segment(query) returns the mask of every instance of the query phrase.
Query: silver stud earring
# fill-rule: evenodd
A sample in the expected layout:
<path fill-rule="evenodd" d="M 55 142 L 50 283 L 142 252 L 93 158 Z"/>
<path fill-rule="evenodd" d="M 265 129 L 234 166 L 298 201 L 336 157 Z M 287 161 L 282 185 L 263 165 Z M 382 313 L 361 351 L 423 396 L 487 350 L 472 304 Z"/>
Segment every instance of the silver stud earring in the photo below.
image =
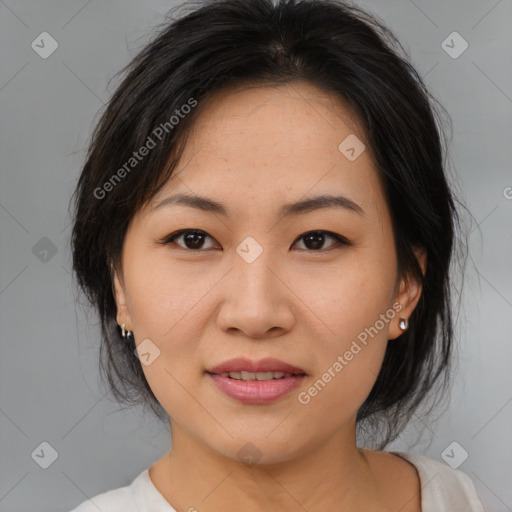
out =
<path fill-rule="evenodd" d="M 406 318 L 401 317 L 399 320 L 399 328 L 403 331 L 407 330 L 408 326 L 408 319 Z"/>

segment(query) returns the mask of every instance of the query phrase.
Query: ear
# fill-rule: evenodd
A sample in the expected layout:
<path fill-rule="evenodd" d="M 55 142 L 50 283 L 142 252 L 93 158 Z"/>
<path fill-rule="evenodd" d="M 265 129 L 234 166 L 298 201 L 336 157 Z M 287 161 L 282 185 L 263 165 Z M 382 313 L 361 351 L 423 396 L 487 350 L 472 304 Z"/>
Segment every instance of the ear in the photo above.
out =
<path fill-rule="evenodd" d="M 412 314 L 421 296 L 422 288 L 420 280 L 407 272 L 400 280 L 397 294 L 394 299 L 394 304 L 399 303 L 402 309 L 394 308 L 397 313 L 394 318 L 390 326 L 388 333 L 388 340 L 395 339 L 404 332 L 399 326 L 400 318 L 404 318 L 408 320 Z M 425 275 L 427 262 L 427 254 L 425 248 L 415 247 L 413 250 L 421 269 L 422 274 Z"/>
<path fill-rule="evenodd" d="M 114 293 L 117 311 L 116 318 L 117 323 L 121 326 L 125 324 L 126 330 L 133 331 L 133 327 L 127 303 L 126 294 L 122 278 L 111 264 L 111 273 L 113 277 L 113 283 Z"/>

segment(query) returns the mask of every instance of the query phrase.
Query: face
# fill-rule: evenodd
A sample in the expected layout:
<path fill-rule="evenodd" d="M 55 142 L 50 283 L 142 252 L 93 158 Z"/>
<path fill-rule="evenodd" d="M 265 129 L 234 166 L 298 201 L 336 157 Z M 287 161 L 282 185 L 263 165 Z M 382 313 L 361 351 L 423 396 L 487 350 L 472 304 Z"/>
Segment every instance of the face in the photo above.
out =
<path fill-rule="evenodd" d="M 314 449 L 333 436 L 353 433 L 356 414 L 377 379 L 388 341 L 400 336 L 399 317 L 409 317 L 420 296 L 419 284 L 397 276 L 397 263 L 390 214 L 368 144 L 362 151 L 364 136 L 340 101 L 308 84 L 297 83 L 271 88 L 244 88 L 218 94 L 201 113 L 174 174 L 157 196 L 133 218 L 127 233 L 122 254 L 122 270 L 115 278 L 118 323 L 133 331 L 145 376 L 159 402 L 169 414 L 173 425 L 216 452 L 234 460 L 240 457 L 239 450 L 249 441 L 258 448 L 261 463 L 285 461 Z M 205 197 L 209 202 L 183 199 Z"/>

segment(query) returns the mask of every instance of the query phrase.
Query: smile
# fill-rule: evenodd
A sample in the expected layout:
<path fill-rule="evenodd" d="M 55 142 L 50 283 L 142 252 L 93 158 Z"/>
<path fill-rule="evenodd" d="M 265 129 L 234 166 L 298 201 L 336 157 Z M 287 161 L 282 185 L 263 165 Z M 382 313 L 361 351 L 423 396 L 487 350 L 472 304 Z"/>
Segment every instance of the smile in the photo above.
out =
<path fill-rule="evenodd" d="M 237 380 L 252 381 L 256 380 L 260 381 L 264 381 L 280 379 L 287 378 L 292 376 L 292 374 L 287 374 L 283 372 L 256 372 L 243 371 L 239 372 L 224 372 L 219 375 L 226 377 Z"/>

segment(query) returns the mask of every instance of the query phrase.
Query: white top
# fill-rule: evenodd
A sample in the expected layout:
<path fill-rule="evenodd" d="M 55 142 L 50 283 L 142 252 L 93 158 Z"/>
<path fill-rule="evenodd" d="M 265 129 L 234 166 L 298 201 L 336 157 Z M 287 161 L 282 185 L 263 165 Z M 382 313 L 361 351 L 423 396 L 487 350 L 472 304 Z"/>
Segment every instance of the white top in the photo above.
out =
<path fill-rule="evenodd" d="M 461 471 L 453 469 L 447 465 L 425 456 L 409 454 L 401 452 L 391 452 L 411 462 L 417 469 L 419 474 L 421 487 L 421 504 L 422 512 L 485 512 L 477 495 L 471 479 Z M 71 512 L 125 512 L 176 512 L 154 485 L 150 478 L 148 468 L 143 471 L 127 486 L 104 492 L 82 503 Z"/>

